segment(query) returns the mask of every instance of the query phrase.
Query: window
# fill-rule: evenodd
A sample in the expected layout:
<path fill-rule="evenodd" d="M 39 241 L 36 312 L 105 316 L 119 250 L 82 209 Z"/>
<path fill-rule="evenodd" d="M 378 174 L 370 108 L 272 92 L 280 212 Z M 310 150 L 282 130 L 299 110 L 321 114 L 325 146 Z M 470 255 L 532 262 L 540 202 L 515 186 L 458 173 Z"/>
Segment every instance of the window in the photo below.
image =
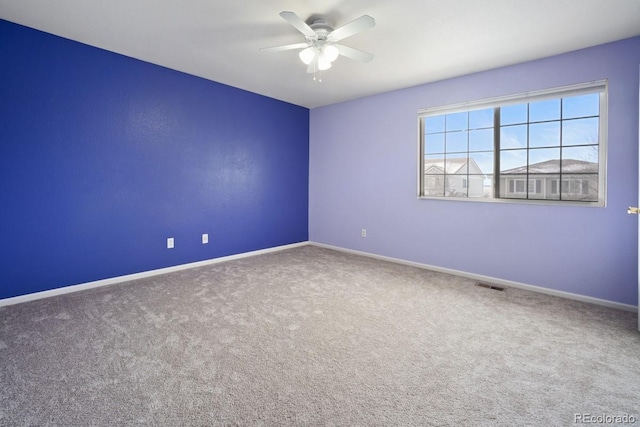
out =
<path fill-rule="evenodd" d="M 528 182 L 528 190 L 529 194 L 539 194 L 543 191 L 541 191 L 541 186 L 542 180 L 540 179 L 530 179 Z"/>
<path fill-rule="evenodd" d="M 527 182 L 523 179 L 509 179 L 508 182 L 508 193 L 519 193 L 524 194 L 525 192 L 525 182 Z"/>
<path fill-rule="evenodd" d="M 557 202 L 604 206 L 605 195 L 606 113 L 606 80 L 591 83 L 519 95 L 424 110 L 419 113 L 420 142 L 419 196 L 426 198 L 444 198 L 486 200 L 505 200 Z"/>

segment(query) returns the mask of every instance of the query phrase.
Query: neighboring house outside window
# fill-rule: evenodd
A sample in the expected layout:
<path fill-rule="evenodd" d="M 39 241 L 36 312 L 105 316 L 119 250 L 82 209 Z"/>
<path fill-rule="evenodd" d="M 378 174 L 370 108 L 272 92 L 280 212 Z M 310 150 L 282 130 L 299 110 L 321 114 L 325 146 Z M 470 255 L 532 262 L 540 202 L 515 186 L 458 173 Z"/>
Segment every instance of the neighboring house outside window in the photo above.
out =
<path fill-rule="evenodd" d="M 514 168 L 502 171 L 500 175 L 502 196 L 510 198 L 528 197 L 530 199 L 559 200 L 561 193 L 564 200 L 590 201 L 598 201 L 598 163 L 579 160 L 564 160 L 565 173 L 562 180 L 561 192 L 558 191 L 560 160 L 551 160 L 523 167 Z M 525 184 L 528 178 L 528 183 L 525 192 Z"/>
<path fill-rule="evenodd" d="M 473 159 L 431 159 L 424 162 L 425 172 L 427 179 L 425 188 L 428 194 L 434 196 L 473 197 L 483 197 L 483 182 L 485 177 L 480 169 Z"/>

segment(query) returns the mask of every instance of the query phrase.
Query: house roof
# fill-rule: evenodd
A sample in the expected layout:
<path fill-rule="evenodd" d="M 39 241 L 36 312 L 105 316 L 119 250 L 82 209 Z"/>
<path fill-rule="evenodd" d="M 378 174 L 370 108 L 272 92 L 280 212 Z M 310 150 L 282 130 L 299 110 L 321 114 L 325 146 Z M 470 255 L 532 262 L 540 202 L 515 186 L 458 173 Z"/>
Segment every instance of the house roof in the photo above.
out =
<path fill-rule="evenodd" d="M 424 174 L 467 174 L 467 162 L 469 165 L 469 173 L 476 174 L 484 174 L 473 158 L 468 159 L 466 158 L 447 158 L 446 161 L 443 157 L 438 159 L 424 159 Z"/>
<path fill-rule="evenodd" d="M 555 159 L 546 161 L 532 164 L 528 166 L 523 166 L 502 171 L 501 174 L 525 174 L 529 173 L 548 174 L 560 173 L 560 159 Z M 562 173 L 598 173 L 598 163 L 591 162 L 573 159 L 562 159 Z"/>

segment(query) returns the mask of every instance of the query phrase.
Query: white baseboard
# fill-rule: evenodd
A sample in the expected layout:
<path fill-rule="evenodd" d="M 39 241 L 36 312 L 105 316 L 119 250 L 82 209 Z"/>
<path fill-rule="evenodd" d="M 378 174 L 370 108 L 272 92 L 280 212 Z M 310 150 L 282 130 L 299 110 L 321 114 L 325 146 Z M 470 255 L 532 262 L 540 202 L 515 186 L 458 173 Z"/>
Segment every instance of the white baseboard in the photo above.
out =
<path fill-rule="evenodd" d="M 596 298 L 568 292 L 555 290 L 538 286 L 521 283 L 457 270 L 429 265 L 375 254 L 361 251 L 353 250 L 315 242 L 308 242 L 312 245 L 325 248 L 354 254 L 382 260 L 415 267 L 454 275 L 472 279 L 481 282 L 486 282 L 507 287 L 512 287 L 565 298 L 599 305 L 632 312 L 638 312 L 637 306 Z"/>
<path fill-rule="evenodd" d="M 537 286 L 446 268 L 399 259 L 315 242 L 306 241 L 298 243 L 280 246 L 202 261 L 137 273 L 59 288 L 4 299 L 0 299 L 0 307 L 71 293 L 94 288 L 140 279 L 173 272 L 269 253 L 308 245 L 312 245 L 334 250 L 420 268 L 468 278 L 482 282 L 487 282 L 507 287 L 512 287 L 580 301 L 632 312 L 638 312 L 638 307 L 631 305 L 611 301 Z"/>
<path fill-rule="evenodd" d="M 280 246 L 212 259 L 169 267 L 137 273 L 111 278 L 63 287 L 4 299 L 0 299 L 0 307 L 51 297 L 114 284 L 145 278 L 168 273 L 234 260 L 289 249 L 307 245 L 310 243 L 307 241 L 298 243 Z"/>

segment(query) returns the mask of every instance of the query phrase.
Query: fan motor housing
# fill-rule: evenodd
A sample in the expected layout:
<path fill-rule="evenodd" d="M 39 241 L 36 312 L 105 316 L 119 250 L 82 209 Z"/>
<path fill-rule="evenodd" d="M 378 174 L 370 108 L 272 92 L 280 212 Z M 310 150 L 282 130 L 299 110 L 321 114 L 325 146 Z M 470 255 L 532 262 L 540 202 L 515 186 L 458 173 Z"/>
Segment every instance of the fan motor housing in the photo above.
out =
<path fill-rule="evenodd" d="M 309 26 L 315 31 L 321 30 L 325 30 L 327 33 L 333 31 L 333 27 L 329 25 L 325 19 L 315 19 Z"/>
<path fill-rule="evenodd" d="M 334 28 L 328 24 L 325 19 L 315 19 L 309 26 L 315 31 L 317 38 L 314 40 L 325 40 L 327 36 Z M 308 37 L 308 39 L 312 39 L 313 42 L 314 37 Z M 309 41 L 311 40 L 306 40 Z"/>

